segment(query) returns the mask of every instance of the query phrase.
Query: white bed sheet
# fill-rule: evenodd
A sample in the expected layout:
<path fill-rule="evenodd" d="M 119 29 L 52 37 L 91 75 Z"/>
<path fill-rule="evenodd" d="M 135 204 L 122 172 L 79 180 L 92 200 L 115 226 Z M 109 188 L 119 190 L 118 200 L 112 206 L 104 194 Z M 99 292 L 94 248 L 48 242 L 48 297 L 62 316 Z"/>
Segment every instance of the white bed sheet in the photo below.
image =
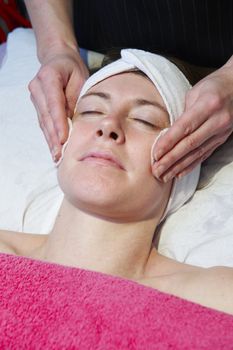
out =
<path fill-rule="evenodd" d="M 17 29 L 8 36 L 7 47 L 0 71 L 0 191 L 1 195 L 0 206 L 0 228 L 4 229 L 36 233 L 46 233 L 50 231 L 63 197 L 56 180 L 56 169 L 52 161 L 44 138 L 38 125 L 36 113 L 30 99 L 27 85 L 38 69 L 39 65 L 36 56 L 35 39 L 31 29 Z M 162 227 L 159 248 L 161 253 L 187 263 L 203 266 L 209 266 L 220 265 L 233 266 L 233 175 L 233 138 L 227 143 L 206 162 L 202 169 L 201 181 L 209 184 L 197 191 L 192 199 L 178 211 L 170 216 Z"/>
<path fill-rule="evenodd" d="M 5 56 L 6 50 L 6 43 L 4 43 L 0 45 L 0 68 L 2 66 L 3 60 Z"/>

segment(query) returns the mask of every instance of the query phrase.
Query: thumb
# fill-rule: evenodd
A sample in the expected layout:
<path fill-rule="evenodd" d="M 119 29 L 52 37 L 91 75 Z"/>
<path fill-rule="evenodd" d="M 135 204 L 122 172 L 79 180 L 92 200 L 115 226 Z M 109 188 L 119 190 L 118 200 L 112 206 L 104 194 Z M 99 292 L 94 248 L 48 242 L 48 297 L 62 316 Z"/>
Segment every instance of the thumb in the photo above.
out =
<path fill-rule="evenodd" d="M 199 97 L 200 93 L 200 88 L 199 84 L 195 84 L 186 94 L 185 99 L 185 106 L 183 114 L 195 104 Z"/>
<path fill-rule="evenodd" d="M 73 73 L 70 78 L 66 87 L 65 96 L 66 94 L 66 102 L 68 115 L 72 117 L 74 112 L 75 106 L 79 95 L 83 85 L 84 84 L 87 77 L 83 77 L 83 76 L 77 73 Z"/>

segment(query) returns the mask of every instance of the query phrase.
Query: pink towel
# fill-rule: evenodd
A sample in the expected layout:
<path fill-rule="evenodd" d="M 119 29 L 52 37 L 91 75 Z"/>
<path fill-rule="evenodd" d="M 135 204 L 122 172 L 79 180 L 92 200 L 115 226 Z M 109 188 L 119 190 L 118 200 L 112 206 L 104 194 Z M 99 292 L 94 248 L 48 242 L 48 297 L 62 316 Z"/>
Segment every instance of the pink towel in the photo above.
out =
<path fill-rule="evenodd" d="M 233 350 L 233 317 L 158 291 L 121 278 L 117 278 L 100 273 L 48 263 L 0 253 L 0 349 L 57 349 L 102 349 L 106 350 L 139 349 L 145 350 L 154 349 L 158 350 L 163 349 L 210 349 Z"/>

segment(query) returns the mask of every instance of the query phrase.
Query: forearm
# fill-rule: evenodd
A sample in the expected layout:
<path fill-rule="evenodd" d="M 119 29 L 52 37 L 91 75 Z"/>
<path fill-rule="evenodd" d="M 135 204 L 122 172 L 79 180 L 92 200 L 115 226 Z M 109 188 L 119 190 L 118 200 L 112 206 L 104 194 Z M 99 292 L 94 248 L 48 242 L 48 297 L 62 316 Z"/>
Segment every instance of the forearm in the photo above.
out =
<path fill-rule="evenodd" d="M 233 70 L 233 54 L 226 63 L 225 65 L 232 68 Z"/>
<path fill-rule="evenodd" d="M 44 58 L 49 56 L 50 52 L 65 50 L 65 47 L 77 50 L 77 44 L 73 30 L 72 15 L 72 0 L 25 0 L 25 4 L 27 8 L 36 37 L 37 43 L 37 51 L 39 60 L 42 62 Z"/>

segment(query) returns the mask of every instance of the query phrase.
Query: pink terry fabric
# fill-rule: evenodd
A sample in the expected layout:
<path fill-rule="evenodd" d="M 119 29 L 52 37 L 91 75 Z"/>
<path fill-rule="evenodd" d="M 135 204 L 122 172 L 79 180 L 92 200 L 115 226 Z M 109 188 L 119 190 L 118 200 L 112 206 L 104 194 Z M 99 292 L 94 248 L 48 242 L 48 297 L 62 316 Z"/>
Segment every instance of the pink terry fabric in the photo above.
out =
<path fill-rule="evenodd" d="M 111 350 L 138 349 L 147 350 L 154 349 L 158 350 L 173 349 L 215 349 L 228 350 L 233 349 L 233 317 L 158 291 L 121 278 L 117 278 L 100 273 L 58 265 L 6 254 L 0 254 L 0 349 L 96 349 Z"/>

